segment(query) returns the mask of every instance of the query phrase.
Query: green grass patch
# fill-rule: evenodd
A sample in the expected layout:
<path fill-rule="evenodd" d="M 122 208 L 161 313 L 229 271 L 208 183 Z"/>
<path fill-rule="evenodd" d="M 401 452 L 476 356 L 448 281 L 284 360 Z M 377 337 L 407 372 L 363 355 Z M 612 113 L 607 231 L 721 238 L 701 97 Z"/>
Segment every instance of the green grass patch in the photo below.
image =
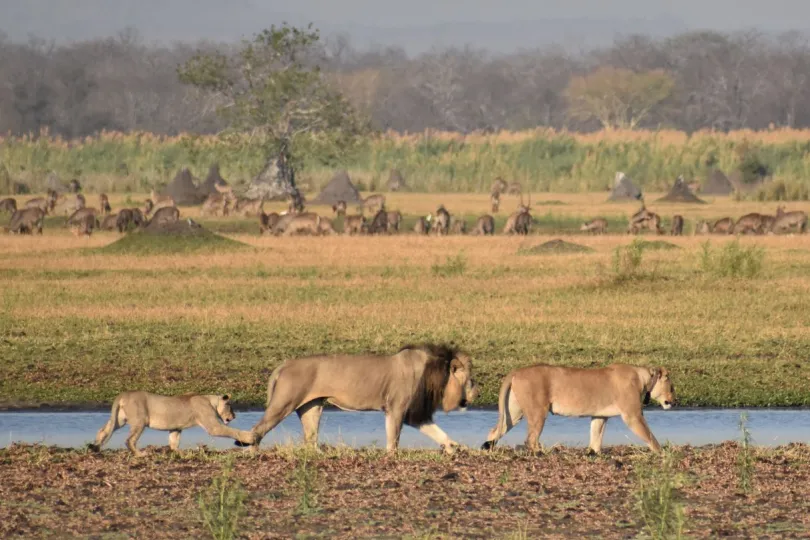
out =
<path fill-rule="evenodd" d="M 135 231 L 127 234 L 118 240 L 106 246 L 91 251 L 98 253 L 116 255 L 158 255 L 183 254 L 205 252 L 227 252 L 253 248 L 243 243 L 219 235 L 202 228 L 198 234 L 190 235 L 159 235 L 151 234 L 145 231 Z"/>

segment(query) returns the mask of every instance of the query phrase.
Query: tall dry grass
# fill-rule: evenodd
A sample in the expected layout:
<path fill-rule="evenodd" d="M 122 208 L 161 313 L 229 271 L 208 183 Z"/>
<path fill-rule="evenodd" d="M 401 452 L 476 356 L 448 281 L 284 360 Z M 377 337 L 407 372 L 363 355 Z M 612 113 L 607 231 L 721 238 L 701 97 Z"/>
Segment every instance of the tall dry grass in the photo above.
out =
<path fill-rule="evenodd" d="M 810 176 L 810 130 L 737 131 L 728 133 L 705 131 L 688 134 L 677 131 L 605 131 L 585 134 L 541 129 L 527 131 L 462 134 L 430 131 L 416 134 L 383 133 L 367 139 L 353 154 L 338 157 L 319 155 L 316 144 L 302 147 L 303 166 L 298 179 L 316 190 L 326 183 L 337 167 L 346 168 L 362 190 L 383 190 L 392 167 L 402 171 L 411 190 L 430 192 L 486 192 L 496 176 L 523 183 L 526 188 L 538 192 L 583 192 L 609 189 L 616 171 L 624 171 L 646 190 L 663 191 L 679 175 L 700 179 L 708 172 L 707 164 L 731 171 L 752 155 L 771 169 L 776 179 L 803 185 Z M 236 136 L 225 138 L 187 134 L 169 137 L 145 133 L 104 132 L 97 136 L 70 141 L 44 133 L 37 137 L 0 137 L 0 160 L 10 180 L 26 182 L 39 191 L 49 170 L 58 173 L 64 180 L 80 176 L 91 191 L 122 192 L 147 191 L 170 180 L 180 167 L 187 166 L 201 179 L 211 164 L 218 161 L 227 180 L 242 186 L 260 170 L 265 160 L 262 141 Z M 9 186 L 0 184 L 0 191 L 8 192 Z"/>

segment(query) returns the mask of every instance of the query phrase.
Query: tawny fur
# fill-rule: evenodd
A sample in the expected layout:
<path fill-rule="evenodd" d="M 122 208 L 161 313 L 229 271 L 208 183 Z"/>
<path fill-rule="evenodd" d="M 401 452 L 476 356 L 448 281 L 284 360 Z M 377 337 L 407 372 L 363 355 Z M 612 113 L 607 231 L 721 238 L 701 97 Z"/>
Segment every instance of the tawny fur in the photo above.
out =
<path fill-rule="evenodd" d="M 323 406 L 328 403 L 347 411 L 384 411 L 386 418 L 387 451 L 397 450 L 403 422 L 413 426 L 442 446 L 450 453 L 456 445 L 432 420 L 433 412 L 440 407 L 447 412 L 473 401 L 478 392 L 472 376 L 472 362 L 469 356 L 452 347 L 429 344 L 404 347 L 394 355 L 346 355 L 312 356 L 288 360 L 274 370 L 268 383 L 267 407 L 262 419 L 252 428 L 257 443 L 272 429 L 288 415 L 296 411 L 302 423 L 306 444 L 317 445 L 319 423 Z"/>
<path fill-rule="evenodd" d="M 675 402 L 674 386 L 666 369 L 654 367 L 641 367 L 624 364 L 614 364 L 601 368 L 576 368 L 539 364 L 511 371 L 503 380 L 499 395 L 499 412 L 497 424 L 490 432 L 482 448 L 489 449 L 525 416 L 528 423 L 526 446 L 533 451 L 538 450 L 540 438 L 548 412 L 563 416 L 592 417 L 590 449 L 598 453 L 601 449 L 605 423 L 609 417 L 621 416 L 626 425 L 654 451 L 660 451 L 660 445 L 651 432 L 642 414 L 642 400 L 647 404 L 651 397 L 668 410 Z"/>

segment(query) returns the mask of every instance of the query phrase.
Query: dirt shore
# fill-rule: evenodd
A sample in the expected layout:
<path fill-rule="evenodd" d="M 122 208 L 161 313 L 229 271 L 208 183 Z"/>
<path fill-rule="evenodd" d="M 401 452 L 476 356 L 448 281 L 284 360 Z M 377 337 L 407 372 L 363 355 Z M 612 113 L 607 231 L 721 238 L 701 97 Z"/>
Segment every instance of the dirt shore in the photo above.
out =
<path fill-rule="evenodd" d="M 537 457 L 508 448 L 489 453 L 466 450 L 448 458 L 437 451 L 402 451 L 394 457 L 379 451 L 326 448 L 314 453 L 290 446 L 264 450 L 256 454 L 199 449 L 172 454 L 165 448 L 149 448 L 147 458 L 135 458 L 125 451 L 106 451 L 100 454 L 35 445 L 15 445 L 0 451 L 0 538 L 57 536 L 169 538 L 208 538 L 198 505 L 198 496 L 222 470 L 229 458 L 233 458 L 233 473 L 248 494 L 238 528 L 240 538 L 328 537 L 333 538 L 496 538 L 569 537 L 634 538 L 643 530 L 643 520 L 636 506 L 637 468 L 656 459 L 639 447 L 611 447 L 602 456 L 587 456 L 583 450 L 553 448 Z M 675 448 L 682 483 L 675 496 L 683 504 L 688 537 L 806 538 L 810 533 L 810 445 L 793 444 L 773 449 L 758 448 L 754 454 L 752 491 L 745 495 L 740 486 L 739 446 L 733 442 L 716 446 Z"/>

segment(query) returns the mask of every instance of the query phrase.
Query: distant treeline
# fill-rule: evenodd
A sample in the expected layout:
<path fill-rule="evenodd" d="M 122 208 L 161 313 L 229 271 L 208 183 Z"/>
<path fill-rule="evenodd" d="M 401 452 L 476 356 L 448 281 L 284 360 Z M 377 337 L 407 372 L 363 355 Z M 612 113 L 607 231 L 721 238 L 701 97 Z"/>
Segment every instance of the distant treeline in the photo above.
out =
<path fill-rule="evenodd" d="M 552 48 L 494 55 L 468 47 L 440 49 L 411 58 L 397 47 L 357 51 L 346 37 L 324 40 L 313 59 L 377 129 L 415 133 L 428 128 L 454 132 L 522 130 L 544 127 L 592 132 L 601 126 L 595 119 L 572 113 L 565 93 L 571 81 L 606 66 L 641 73 L 662 70 L 668 78 L 662 92 L 668 97 L 655 105 L 640 124 L 640 128 L 681 130 L 690 133 L 703 129 L 723 130 L 810 127 L 810 41 L 806 34 L 792 33 L 773 38 L 754 33 L 695 32 L 664 39 L 635 36 L 619 39 L 610 47 L 573 54 Z M 101 129 L 124 132 L 139 131 L 159 134 L 214 133 L 223 127 L 211 103 L 178 80 L 176 68 L 199 50 L 236 51 L 234 44 L 197 43 L 160 47 L 143 44 L 131 31 L 116 37 L 59 45 L 35 39 L 23 44 L 0 40 L 0 133 L 36 134 L 46 127 L 51 133 L 73 138 L 98 133 Z"/>
<path fill-rule="evenodd" d="M 782 130 L 766 131 L 700 132 L 690 135 L 676 131 L 604 131 L 580 134 L 547 130 L 461 135 L 456 133 L 428 131 L 417 135 L 384 134 L 367 139 L 344 163 L 326 164 L 313 152 L 302 152 L 306 157 L 297 180 L 314 191 L 324 185 L 338 168 L 345 168 L 361 190 L 385 190 L 391 168 L 401 171 L 410 190 L 432 192 L 487 192 L 496 177 L 519 182 L 532 191 L 580 192 L 610 189 L 617 171 L 623 171 L 646 191 L 665 191 L 681 173 L 688 180 L 702 180 L 716 167 L 728 173 L 738 170 L 754 182 L 763 174 L 770 176 L 782 186 L 774 197 L 806 198 L 810 187 L 810 130 Z M 167 182 L 183 167 L 189 167 L 193 174 L 202 180 L 213 163 L 219 163 L 224 178 L 236 186 L 243 186 L 261 170 L 265 160 L 263 143 L 255 137 L 200 135 L 161 136 L 141 133 L 105 133 L 99 136 L 73 140 L 44 136 L 0 139 L 0 192 L 10 192 L 11 182 L 24 181 L 33 191 L 41 191 L 51 170 L 64 182 L 77 176 L 88 190 L 148 192 L 150 188 Z"/>

